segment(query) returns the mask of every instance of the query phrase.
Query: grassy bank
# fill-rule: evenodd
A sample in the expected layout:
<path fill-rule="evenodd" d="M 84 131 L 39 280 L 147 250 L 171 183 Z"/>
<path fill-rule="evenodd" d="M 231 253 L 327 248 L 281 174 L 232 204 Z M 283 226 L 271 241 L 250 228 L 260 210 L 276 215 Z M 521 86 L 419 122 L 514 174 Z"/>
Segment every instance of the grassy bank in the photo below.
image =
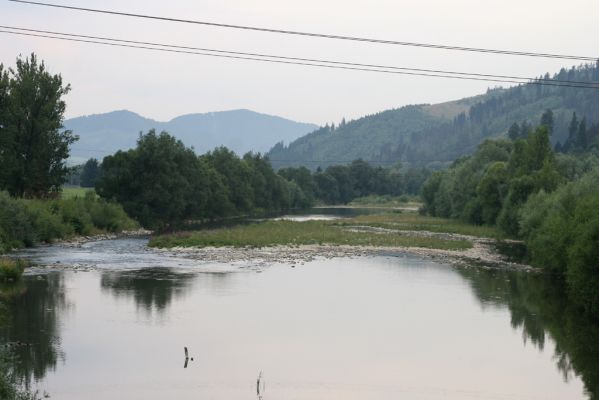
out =
<path fill-rule="evenodd" d="M 82 197 L 76 196 L 64 199 L 36 200 L 14 199 L 4 192 L 0 192 L 0 253 L 8 252 L 12 249 L 32 246 L 37 243 L 49 243 L 57 239 L 63 239 L 80 235 L 89 235 L 133 229 L 137 227 L 136 223 L 126 215 L 121 206 L 98 198 L 92 191 Z"/>
<path fill-rule="evenodd" d="M 420 197 L 416 196 L 403 195 L 399 196 L 381 195 L 371 195 L 369 196 L 362 197 L 352 200 L 349 204 L 350 206 L 363 207 L 371 207 L 394 208 L 403 208 L 408 207 L 419 208 L 421 205 Z"/>
<path fill-rule="evenodd" d="M 90 192 L 95 194 L 95 190 L 93 188 L 73 187 L 64 187 L 61 193 L 61 198 L 64 199 L 68 199 L 72 198 L 77 197 L 83 198 L 84 197 Z"/>
<path fill-rule="evenodd" d="M 339 222 L 348 225 L 355 225 L 357 224 L 396 230 L 415 231 L 426 231 L 430 232 L 456 234 L 496 239 L 505 239 L 508 237 L 496 227 L 470 224 L 456 220 L 436 217 L 424 216 L 414 212 L 403 212 L 399 213 L 389 213 L 358 216 L 350 220 Z"/>
<path fill-rule="evenodd" d="M 342 245 L 392 247 L 417 247 L 450 250 L 464 250 L 472 247 L 472 242 L 465 240 L 451 240 L 443 239 L 432 236 L 420 236 L 408 235 L 397 232 L 384 233 L 376 232 L 352 231 L 350 225 L 371 226 L 362 219 L 356 218 L 342 221 L 312 221 L 300 222 L 280 220 L 276 221 L 268 221 L 233 227 L 156 236 L 150 242 L 150 246 L 157 247 L 205 247 L 209 246 L 220 247 L 226 246 L 237 247 L 261 247 L 281 245 Z"/>

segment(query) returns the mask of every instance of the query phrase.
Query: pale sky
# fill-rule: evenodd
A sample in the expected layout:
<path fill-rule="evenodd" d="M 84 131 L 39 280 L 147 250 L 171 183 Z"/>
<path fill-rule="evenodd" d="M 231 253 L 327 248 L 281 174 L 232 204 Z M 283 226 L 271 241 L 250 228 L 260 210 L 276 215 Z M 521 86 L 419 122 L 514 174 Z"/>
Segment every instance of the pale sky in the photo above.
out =
<path fill-rule="evenodd" d="M 484 92 L 492 83 L 335 70 L 300 66 L 277 65 L 251 61 L 237 61 L 193 55 L 174 54 L 0 34 L 0 63 L 12 67 L 18 54 L 38 53 L 52 72 L 60 74 L 73 88 L 67 99 L 67 117 L 127 109 L 157 120 L 167 120 L 179 115 L 244 108 L 301 121 L 322 124 L 343 118 L 350 119 L 409 104 L 443 102 Z M 389 0 L 354 1 L 350 0 L 248 0 L 186 1 L 47 0 L 60 4 L 170 17 L 382 39 L 589 56 L 599 56 L 597 41 L 599 37 L 599 2 L 595 0 L 558 1 L 554 0 L 427 0 L 411 1 Z M 532 77 L 575 64 L 571 61 L 469 53 L 290 36 L 95 14 L 14 3 L 0 0 L 0 25 L 219 49 L 397 66 Z"/>

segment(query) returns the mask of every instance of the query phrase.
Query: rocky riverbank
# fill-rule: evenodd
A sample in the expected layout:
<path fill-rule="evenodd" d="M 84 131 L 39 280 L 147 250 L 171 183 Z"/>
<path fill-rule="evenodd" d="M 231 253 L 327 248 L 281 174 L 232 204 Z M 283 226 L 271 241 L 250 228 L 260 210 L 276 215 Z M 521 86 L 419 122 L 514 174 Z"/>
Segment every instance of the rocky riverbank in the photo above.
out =
<path fill-rule="evenodd" d="M 487 268 L 505 268 L 532 271 L 536 269 L 526 264 L 512 262 L 496 250 L 494 240 L 468 237 L 473 243 L 473 247 L 467 250 L 447 250 L 413 247 L 385 247 L 363 246 L 324 245 L 276 246 L 259 248 L 249 247 L 177 247 L 166 249 L 153 249 L 154 251 L 175 256 L 193 259 L 204 262 L 221 263 L 248 263 L 254 265 L 265 266 L 278 263 L 284 263 L 293 265 L 306 263 L 320 258 L 327 259 L 341 257 L 390 256 L 408 254 L 415 255 L 435 260 L 440 262 L 463 266 L 475 266 Z M 418 232 L 418 234 L 424 234 L 437 235 L 431 232 Z"/>
<path fill-rule="evenodd" d="M 85 236 L 78 236 L 67 239 L 59 240 L 54 242 L 53 245 L 56 245 L 66 247 L 79 247 L 86 243 L 103 240 L 111 240 L 120 238 L 131 237 L 145 237 L 150 236 L 153 232 L 149 230 L 139 228 L 135 230 L 125 230 L 120 232 L 114 233 L 104 233 L 95 235 Z"/>

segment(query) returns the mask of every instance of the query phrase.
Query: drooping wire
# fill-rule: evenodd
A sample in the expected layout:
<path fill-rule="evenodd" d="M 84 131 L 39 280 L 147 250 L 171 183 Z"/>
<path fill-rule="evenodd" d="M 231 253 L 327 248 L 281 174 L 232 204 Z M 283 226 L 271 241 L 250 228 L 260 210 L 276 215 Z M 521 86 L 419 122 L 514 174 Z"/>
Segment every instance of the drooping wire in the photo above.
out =
<path fill-rule="evenodd" d="M 599 85 L 590 82 L 562 81 L 533 78 L 527 82 L 523 82 L 523 78 L 515 79 L 492 78 L 493 75 L 478 74 L 473 76 L 467 73 L 447 71 L 434 72 L 437 70 L 428 70 L 418 69 L 424 71 L 430 71 L 430 73 L 420 72 L 410 72 L 417 69 L 410 69 L 399 67 L 389 67 L 381 66 L 366 67 L 367 64 L 347 63 L 343 62 L 322 60 L 306 61 L 294 61 L 293 57 L 271 56 L 247 56 L 238 54 L 251 54 L 218 50 L 211 50 L 207 49 L 203 51 L 185 50 L 172 45 L 152 45 L 142 42 L 109 38 L 101 39 L 86 39 L 75 37 L 70 34 L 57 33 L 52 35 L 37 33 L 14 31 L 21 28 L 11 28 L 13 31 L 0 29 L 0 33 L 19 35 L 93 44 L 167 52 L 198 55 L 231 59 L 256 61 L 273 63 L 350 70 L 382 73 L 404 75 L 455 79 L 517 84 L 526 84 L 591 89 L 599 89 Z M 210 51 L 217 51 L 220 53 L 210 53 Z M 395 69 L 384 69 L 386 68 L 397 68 Z"/>
<path fill-rule="evenodd" d="M 361 42 L 426 48 L 448 50 L 493 54 L 561 59 L 585 61 L 597 61 L 599 57 L 568 55 L 538 52 L 497 49 L 468 47 L 453 45 L 400 41 L 350 36 L 298 31 L 283 29 L 231 24 L 157 16 L 125 12 L 79 7 L 48 3 L 24 0 L 8 0 L 18 3 L 41 6 L 96 13 L 148 19 L 172 22 L 202 25 L 215 27 L 255 31 L 271 33 L 291 35 Z"/>
<path fill-rule="evenodd" d="M 564 84 L 589 85 L 588 81 L 559 80 L 553 79 L 524 77 L 505 75 L 486 74 L 473 72 L 461 72 L 431 69 L 416 68 L 381 65 L 318 59 L 283 56 L 259 53 L 253 53 L 216 49 L 195 47 L 144 41 L 138 41 L 108 37 L 86 35 L 43 30 L 27 28 L 0 25 L 0 29 L 9 29 L 18 31 L 31 32 L 50 35 L 58 35 L 68 37 L 114 42 L 144 46 L 163 47 L 184 50 L 188 50 L 254 57 L 278 59 L 314 63 L 321 63 L 369 68 L 397 70 L 413 72 L 434 73 L 464 76 L 470 76 L 499 79 L 518 80 L 522 80 L 524 84 L 533 81 L 538 81 Z"/>

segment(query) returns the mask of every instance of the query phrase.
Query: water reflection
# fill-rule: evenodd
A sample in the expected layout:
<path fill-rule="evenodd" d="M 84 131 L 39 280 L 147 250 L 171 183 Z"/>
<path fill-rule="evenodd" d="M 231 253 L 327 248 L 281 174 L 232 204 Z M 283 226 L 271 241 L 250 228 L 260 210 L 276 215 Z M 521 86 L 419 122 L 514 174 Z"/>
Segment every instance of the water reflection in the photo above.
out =
<path fill-rule="evenodd" d="M 155 311 L 163 314 L 173 299 L 183 297 L 190 289 L 192 280 L 197 274 L 186 272 L 180 272 L 171 268 L 163 267 L 155 267 L 129 271 L 115 271 L 103 272 L 101 275 L 101 287 L 104 292 L 109 292 L 117 298 L 128 297 L 133 297 L 138 308 L 142 308 L 149 313 Z"/>
<path fill-rule="evenodd" d="M 247 398 L 256 387 L 258 397 L 271 398 L 277 391 L 288 390 L 287 395 L 324 387 L 320 379 L 332 378 L 329 388 L 338 387 L 340 393 L 351 394 L 355 378 L 364 376 L 366 382 L 356 396 L 319 396 L 323 398 L 375 398 L 376 391 L 392 383 L 397 390 L 434 390 L 426 383 L 431 375 L 433 384 L 456 391 L 470 384 L 467 377 L 481 365 L 495 367 L 499 374 L 487 373 L 484 385 L 502 381 L 501 373 L 515 360 L 485 363 L 476 356 L 487 340 L 500 345 L 513 342 L 505 310 L 509 310 L 511 326 L 521 333 L 525 344 L 554 353 L 554 362 L 566 380 L 579 375 L 591 399 L 599 399 L 599 326 L 591 324 L 558 294 L 563 292 L 560 283 L 543 276 L 494 270 L 458 269 L 457 273 L 467 282 L 472 291 L 448 268 L 419 258 L 389 258 L 317 261 L 299 268 L 273 267 L 262 272 L 206 273 L 187 267 L 132 268 L 128 270 L 101 270 L 85 273 L 61 272 L 26 277 L 24 284 L 2 292 L 13 297 L 9 309 L 13 326 L 0 332 L 0 341 L 31 343 L 17 348 L 17 373 L 26 380 L 45 378 L 50 393 L 78 398 L 130 398 L 146 394 L 148 398 L 184 397 L 188 393 L 231 394 L 228 398 Z M 165 324 L 147 324 L 124 310 L 120 302 L 106 301 L 106 296 L 134 302 L 142 313 L 157 313 L 174 316 Z M 478 312 L 478 305 L 499 316 L 482 329 L 480 323 L 489 323 L 489 318 L 479 318 L 473 325 L 469 307 Z M 77 301 L 76 312 L 65 314 L 70 308 L 65 293 L 65 279 L 68 284 L 70 301 Z M 269 375 L 269 392 L 264 396 L 264 375 L 255 375 L 262 367 Z M 183 346 L 189 346 L 189 359 L 180 364 Z M 472 365 L 450 356 L 457 349 Z M 61 333 L 69 361 L 56 368 L 66 357 L 61 351 Z M 445 341 L 438 340 L 438 324 L 444 324 Z M 537 377 L 532 369 L 522 380 L 533 383 Z M 531 365 L 546 367 L 554 375 L 554 366 L 545 362 Z M 480 340 L 461 340 L 470 333 Z M 302 398 L 319 398 L 316 391 Z M 507 329 L 492 338 L 486 334 Z M 339 369 L 341 375 L 326 374 Z M 515 351 L 522 350 L 516 339 Z"/>
<path fill-rule="evenodd" d="M 56 272 L 45 276 L 33 277 L 26 277 L 22 285 L 12 286 L 5 286 L 0 288 L 8 311 L 7 325 L 0 330 L 0 342 L 10 345 L 12 352 L 15 356 L 14 372 L 28 387 L 32 380 L 39 381 L 45 377 L 48 369 L 55 370 L 58 361 L 66 359 L 60 347 L 60 321 L 63 314 L 68 305 L 65 294 L 64 277 Z"/>
<path fill-rule="evenodd" d="M 511 315 L 511 324 L 514 329 L 521 329 L 524 343 L 531 343 L 543 351 L 547 341 L 547 335 L 555 341 L 554 360 L 566 382 L 573 376 L 580 376 L 590 399 L 599 399 L 599 324 L 591 321 L 583 315 L 560 294 L 564 293 L 563 282 L 546 275 L 495 270 L 488 271 L 470 268 L 468 269 L 459 269 L 459 273 L 468 280 L 477 298 L 483 307 L 508 307 Z"/>

